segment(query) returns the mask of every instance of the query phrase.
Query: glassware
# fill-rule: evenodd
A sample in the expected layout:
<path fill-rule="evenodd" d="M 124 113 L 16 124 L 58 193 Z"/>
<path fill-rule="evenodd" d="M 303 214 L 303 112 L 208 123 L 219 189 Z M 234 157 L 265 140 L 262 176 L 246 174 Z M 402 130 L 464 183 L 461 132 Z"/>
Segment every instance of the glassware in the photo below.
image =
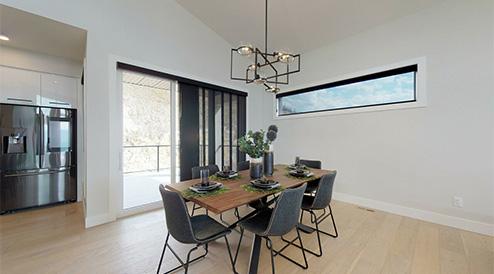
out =
<path fill-rule="evenodd" d="M 201 184 L 203 186 L 209 186 L 209 170 L 207 169 L 202 169 L 204 170 L 200 170 L 200 174 Z"/>

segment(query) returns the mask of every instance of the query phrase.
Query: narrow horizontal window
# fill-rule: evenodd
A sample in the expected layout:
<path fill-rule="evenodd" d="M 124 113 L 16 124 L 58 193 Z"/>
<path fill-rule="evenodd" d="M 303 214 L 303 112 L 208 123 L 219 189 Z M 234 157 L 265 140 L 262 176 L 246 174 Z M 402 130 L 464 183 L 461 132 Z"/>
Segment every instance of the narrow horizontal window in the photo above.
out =
<path fill-rule="evenodd" d="M 417 65 L 413 65 L 405 67 L 384 71 L 330 83 L 314 87 L 283 93 L 277 95 L 278 116 L 282 116 L 309 113 L 375 106 L 415 102 L 417 97 L 416 94 L 416 85 Z"/>

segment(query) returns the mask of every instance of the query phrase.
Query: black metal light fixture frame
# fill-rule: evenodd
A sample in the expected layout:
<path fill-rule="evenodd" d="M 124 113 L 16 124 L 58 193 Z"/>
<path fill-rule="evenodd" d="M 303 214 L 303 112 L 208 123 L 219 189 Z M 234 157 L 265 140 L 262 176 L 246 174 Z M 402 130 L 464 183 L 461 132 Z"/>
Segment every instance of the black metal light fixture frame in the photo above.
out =
<path fill-rule="evenodd" d="M 265 86 L 267 91 L 275 93 L 279 91 L 278 85 L 282 84 L 285 85 L 289 84 L 289 75 L 295 73 L 300 72 L 300 54 L 293 54 L 286 52 L 276 52 L 268 53 L 268 47 L 268 0 L 265 0 L 265 43 L 264 52 L 255 46 L 255 48 L 251 47 L 252 53 L 248 55 L 249 58 L 252 54 L 254 58 L 254 63 L 248 66 L 245 70 L 245 76 L 233 76 L 234 56 L 239 55 L 239 50 L 248 45 L 241 45 L 240 47 L 231 49 L 230 78 L 233 80 L 238 80 L 243 81 L 248 84 L 259 81 Z M 265 71 L 272 72 L 268 75 L 260 75 L 259 70 L 265 67 L 269 68 Z M 281 55 L 292 59 L 292 62 L 282 62 L 280 59 Z M 285 65 L 282 70 L 274 66 L 278 63 L 284 63 Z M 250 67 L 253 66 L 253 71 Z M 275 84 L 273 86 L 268 84 Z"/>

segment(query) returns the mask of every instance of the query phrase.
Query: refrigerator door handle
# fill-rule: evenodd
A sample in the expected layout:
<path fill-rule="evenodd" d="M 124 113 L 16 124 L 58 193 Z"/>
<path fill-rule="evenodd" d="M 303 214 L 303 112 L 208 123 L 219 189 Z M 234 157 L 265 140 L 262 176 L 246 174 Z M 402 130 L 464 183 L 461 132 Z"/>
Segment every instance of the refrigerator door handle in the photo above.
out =
<path fill-rule="evenodd" d="M 40 135 L 41 139 L 40 146 L 40 167 L 43 167 L 44 165 L 44 158 L 46 146 L 45 145 L 45 133 L 46 135 L 45 126 L 45 114 L 44 114 L 42 109 L 40 109 L 40 117 L 41 121 L 40 122 L 41 126 Z"/>
<path fill-rule="evenodd" d="M 10 174 L 6 174 L 3 176 L 7 178 L 12 177 L 19 177 L 34 176 L 50 174 L 54 174 L 62 172 L 66 172 L 64 171 L 54 171 L 49 170 L 45 171 L 32 172 L 16 173 Z"/>

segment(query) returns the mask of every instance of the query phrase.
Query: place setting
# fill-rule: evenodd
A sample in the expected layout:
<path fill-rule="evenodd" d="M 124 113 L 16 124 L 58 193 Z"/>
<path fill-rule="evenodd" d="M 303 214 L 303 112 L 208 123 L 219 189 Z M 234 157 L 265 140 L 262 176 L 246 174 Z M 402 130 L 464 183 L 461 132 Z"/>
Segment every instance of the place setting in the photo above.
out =
<path fill-rule="evenodd" d="M 253 179 L 247 184 L 242 185 L 242 188 L 246 191 L 250 192 L 271 193 L 275 193 L 280 191 L 284 189 L 283 188 L 279 182 L 268 178 L 269 177 L 262 177 L 257 179 Z"/>
<path fill-rule="evenodd" d="M 300 156 L 295 158 L 295 163 L 291 165 L 287 166 L 288 171 L 287 176 L 291 177 L 300 178 L 309 178 L 314 176 L 314 175 L 306 165 L 301 164 L 300 160 Z"/>
<path fill-rule="evenodd" d="M 230 166 L 223 166 L 223 168 L 222 170 L 217 172 L 217 173 L 210 176 L 210 179 L 215 180 L 233 180 L 241 178 L 238 172 L 231 169 Z"/>
<path fill-rule="evenodd" d="M 183 192 L 184 197 L 188 198 L 199 197 L 203 197 L 215 195 L 222 193 L 228 190 L 222 183 L 210 179 L 209 170 L 205 169 L 200 171 L 200 182 L 195 184 L 191 186 Z"/>

